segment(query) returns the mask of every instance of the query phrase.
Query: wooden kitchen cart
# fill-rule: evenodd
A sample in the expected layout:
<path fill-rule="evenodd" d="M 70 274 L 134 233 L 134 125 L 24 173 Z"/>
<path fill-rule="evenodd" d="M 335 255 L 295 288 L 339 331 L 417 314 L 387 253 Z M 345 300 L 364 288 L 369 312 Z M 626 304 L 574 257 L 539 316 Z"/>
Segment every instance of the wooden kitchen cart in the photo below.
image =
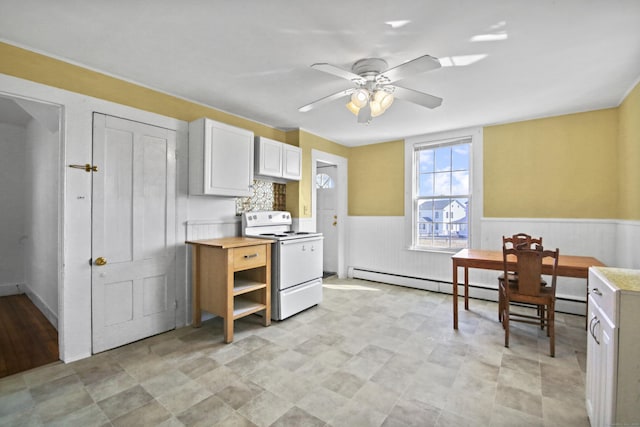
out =
<path fill-rule="evenodd" d="M 269 327 L 271 320 L 271 246 L 273 240 L 241 237 L 230 237 L 206 240 L 186 241 L 193 246 L 192 258 L 193 278 L 192 286 L 193 292 L 193 327 L 201 326 L 201 310 L 220 316 L 224 319 L 224 343 L 233 342 L 234 320 L 263 310 L 263 324 Z"/>

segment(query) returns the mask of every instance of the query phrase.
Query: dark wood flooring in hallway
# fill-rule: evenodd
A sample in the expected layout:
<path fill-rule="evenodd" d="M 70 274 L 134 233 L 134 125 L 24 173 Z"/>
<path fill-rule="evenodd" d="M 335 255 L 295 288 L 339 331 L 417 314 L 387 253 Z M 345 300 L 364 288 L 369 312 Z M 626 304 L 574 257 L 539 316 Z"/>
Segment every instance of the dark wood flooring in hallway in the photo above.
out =
<path fill-rule="evenodd" d="M 58 335 L 57 331 L 25 294 L 0 297 L 0 378 L 54 362 L 59 360 Z"/>

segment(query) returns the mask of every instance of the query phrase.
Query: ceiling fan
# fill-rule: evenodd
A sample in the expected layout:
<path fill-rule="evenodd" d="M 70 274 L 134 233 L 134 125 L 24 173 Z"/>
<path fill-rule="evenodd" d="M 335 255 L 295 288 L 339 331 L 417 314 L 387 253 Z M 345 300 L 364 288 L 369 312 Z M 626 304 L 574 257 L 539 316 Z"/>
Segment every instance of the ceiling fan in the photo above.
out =
<path fill-rule="evenodd" d="M 436 69 L 441 67 L 439 60 L 429 55 L 425 55 L 389 69 L 385 59 L 375 58 L 365 58 L 354 63 L 349 71 L 327 63 L 318 63 L 311 65 L 311 68 L 351 81 L 355 86 L 330 95 L 305 105 L 299 108 L 299 112 L 306 112 L 328 102 L 351 95 L 351 99 L 345 106 L 357 116 L 358 123 L 369 123 L 375 117 L 383 113 L 393 102 L 394 98 L 402 99 L 429 108 L 435 108 L 441 105 L 442 98 L 397 85 L 396 82 L 412 75 Z"/>

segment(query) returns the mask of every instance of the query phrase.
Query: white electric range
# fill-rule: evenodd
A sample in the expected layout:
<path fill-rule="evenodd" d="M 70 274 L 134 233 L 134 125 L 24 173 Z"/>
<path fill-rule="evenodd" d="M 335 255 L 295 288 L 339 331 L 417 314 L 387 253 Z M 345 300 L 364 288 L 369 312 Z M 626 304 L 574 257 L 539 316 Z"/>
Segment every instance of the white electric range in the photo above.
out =
<path fill-rule="evenodd" d="M 313 232 L 301 232 L 292 230 L 292 218 L 289 212 L 283 211 L 258 211 L 242 213 L 242 235 L 257 238 L 266 238 L 275 240 L 272 251 L 272 280 L 271 284 L 272 308 L 272 319 L 281 320 L 322 302 L 322 295 L 323 237 L 321 233 Z"/>

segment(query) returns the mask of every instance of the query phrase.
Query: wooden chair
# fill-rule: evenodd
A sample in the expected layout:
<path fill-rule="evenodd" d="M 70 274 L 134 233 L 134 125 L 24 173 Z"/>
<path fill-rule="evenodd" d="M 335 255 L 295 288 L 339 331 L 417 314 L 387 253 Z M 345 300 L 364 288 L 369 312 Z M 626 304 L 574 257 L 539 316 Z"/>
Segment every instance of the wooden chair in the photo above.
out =
<path fill-rule="evenodd" d="M 503 245 L 503 250 L 506 248 L 510 249 L 523 246 L 525 247 L 534 248 L 538 245 L 542 245 L 542 237 L 535 238 L 525 233 L 518 233 L 508 237 L 504 236 L 502 237 Z M 502 322 L 503 301 L 499 292 L 498 299 L 498 320 Z M 517 279 L 517 272 L 509 271 L 508 274 L 509 281 L 512 282 Z M 504 279 L 504 273 L 498 277 L 499 282 Z M 541 286 L 545 286 L 548 284 L 541 278 Z"/>
<path fill-rule="evenodd" d="M 504 274 L 503 279 L 499 281 L 499 290 L 502 301 L 500 316 L 505 333 L 505 347 L 509 347 L 509 330 L 510 320 L 539 325 L 547 328 L 547 335 L 550 340 L 550 356 L 555 357 L 555 330 L 554 326 L 556 285 L 559 250 L 544 250 L 540 244 L 532 248 L 525 245 L 513 248 L 503 247 L 503 254 Z M 541 281 L 543 258 L 553 258 L 551 277 L 551 286 L 541 286 Z M 537 315 L 531 315 L 511 312 L 509 304 L 514 303 L 532 304 L 538 307 Z M 504 280 L 504 277 L 509 277 L 509 262 L 515 262 L 516 267 L 513 272 L 517 273 L 517 280 Z"/>
<path fill-rule="evenodd" d="M 542 237 L 535 238 L 525 233 L 519 233 L 508 237 L 503 236 L 503 244 L 509 244 L 513 247 L 520 246 L 524 244 L 528 245 L 530 247 L 534 247 L 534 245 L 542 245 Z"/>

